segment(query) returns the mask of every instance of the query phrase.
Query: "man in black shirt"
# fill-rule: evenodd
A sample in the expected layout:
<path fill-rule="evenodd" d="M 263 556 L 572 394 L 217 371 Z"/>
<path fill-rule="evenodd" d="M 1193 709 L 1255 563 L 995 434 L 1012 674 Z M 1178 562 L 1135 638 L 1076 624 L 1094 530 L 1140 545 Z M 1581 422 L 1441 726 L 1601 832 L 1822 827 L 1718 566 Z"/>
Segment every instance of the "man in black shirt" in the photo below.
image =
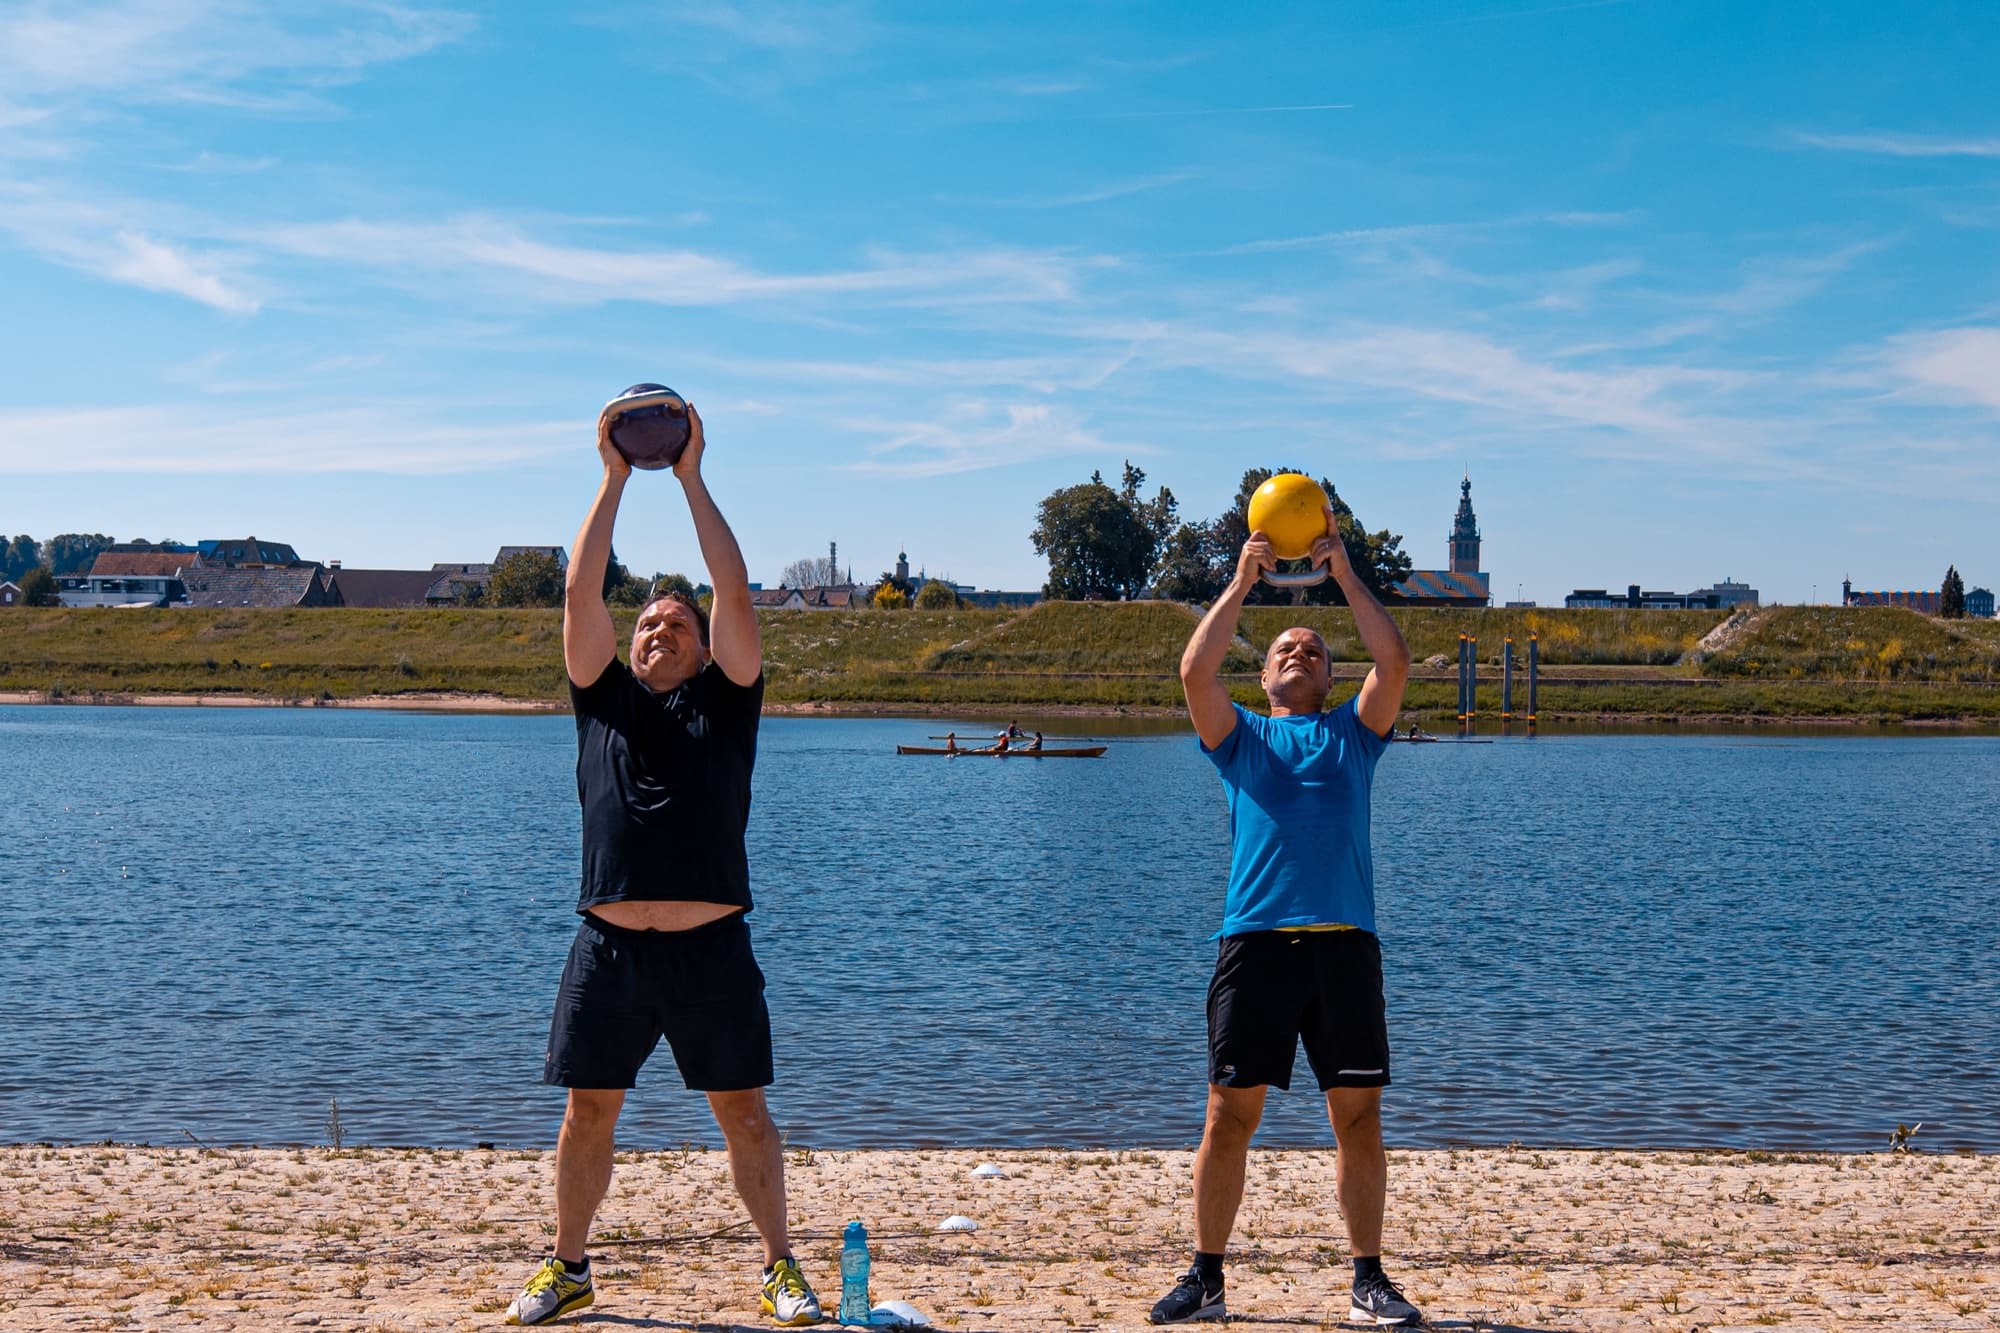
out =
<path fill-rule="evenodd" d="M 769 1017 L 744 915 L 752 907 L 744 839 L 763 687 L 760 640 L 742 553 L 699 474 L 705 436 L 691 403 L 689 444 L 672 470 L 683 487 L 714 593 L 711 622 L 693 601 L 677 593 L 653 599 L 639 614 L 626 665 L 615 658 L 616 632 L 602 594 L 616 511 L 632 469 L 610 440 L 608 417 L 598 423 L 604 479 L 576 540 L 567 577 L 563 643 L 578 736 L 577 784 L 582 810 L 581 922 L 565 968 L 552 1021 L 544 1079 L 569 1091 L 556 1157 L 557 1229 L 554 1248 L 509 1309 L 507 1323 L 540 1324 L 592 1304 L 595 1290 L 584 1243 L 611 1176 L 616 1120 L 640 1067 L 664 1035 L 687 1087 L 704 1091 L 727 1143 L 732 1178 L 765 1247 L 761 1307 L 784 1326 L 817 1323 L 822 1312 L 789 1247 L 781 1139 L 762 1093 L 773 1080 Z"/>

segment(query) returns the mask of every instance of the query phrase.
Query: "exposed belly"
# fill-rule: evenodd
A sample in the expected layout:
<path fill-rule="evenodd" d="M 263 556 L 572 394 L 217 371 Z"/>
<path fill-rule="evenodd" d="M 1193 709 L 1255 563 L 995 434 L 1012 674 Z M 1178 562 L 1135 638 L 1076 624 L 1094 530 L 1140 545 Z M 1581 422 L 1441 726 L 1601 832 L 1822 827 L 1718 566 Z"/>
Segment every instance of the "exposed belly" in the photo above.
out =
<path fill-rule="evenodd" d="M 615 926 L 633 930 L 682 931 L 693 929 L 738 912 L 739 908 L 725 904 L 689 901 L 622 901 L 598 904 L 588 909 L 588 913 Z"/>

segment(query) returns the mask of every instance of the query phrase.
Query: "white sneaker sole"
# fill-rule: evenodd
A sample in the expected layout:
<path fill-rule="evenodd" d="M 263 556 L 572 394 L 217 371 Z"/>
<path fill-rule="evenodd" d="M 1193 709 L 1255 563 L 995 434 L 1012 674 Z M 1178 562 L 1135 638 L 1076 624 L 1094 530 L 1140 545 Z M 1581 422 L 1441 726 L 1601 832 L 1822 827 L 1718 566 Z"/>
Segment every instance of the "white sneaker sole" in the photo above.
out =
<path fill-rule="evenodd" d="M 1367 1324 L 1382 1327 L 1396 1327 L 1419 1328 L 1424 1327 L 1421 1315 L 1397 1319 L 1382 1316 L 1356 1305 L 1350 1305 L 1349 1322 Z"/>

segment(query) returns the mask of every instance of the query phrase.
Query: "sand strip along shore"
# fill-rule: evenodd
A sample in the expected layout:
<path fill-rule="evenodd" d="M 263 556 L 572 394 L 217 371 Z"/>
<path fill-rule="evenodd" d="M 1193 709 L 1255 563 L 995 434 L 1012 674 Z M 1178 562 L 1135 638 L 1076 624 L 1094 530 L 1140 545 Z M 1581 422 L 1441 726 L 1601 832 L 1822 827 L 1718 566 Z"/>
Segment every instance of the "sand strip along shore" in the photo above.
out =
<path fill-rule="evenodd" d="M 1483 1330 L 2000 1329 L 2000 1157 L 1508 1150 L 1393 1152 L 1387 1245 L 1390 1269 L 1438 1327 Z M 538 1151 L 0 1147 L 0 1330 L 187 1329 L 451 1330 L 492 1327 L 551 1236 L 551 1155 Z M 955 1333 L 1134 1332 L 1189 1258 L 1188 1151 L 790 1151 L 786 1155 L 798 1252 L 830 1310 L 836 1301 L 839 1226 L 858 1216 L 873 1234 L 875 1299 L 904 1298 Z M 683 1150 L 623 1155 L 593 1243 L 599 1301 L 571 1323 L 619 1329 L 768 1328 L 755 1303 L 758 1258 L 719 1151 Z M 1228 1298 L 1234 1324 L 1282 1330 L 1337 1327 L 1346 1316 L 1348 1267 L 1332 1192 L 1331 1151 L 1255 1151 L 1231 1262 Z M 952 1213 L 975 1219 L 975 1233 L 939 1234 L 935 1226 Z M 974 1179 L 973 1166 L 990 1160 L 1006 1177 Z"/>

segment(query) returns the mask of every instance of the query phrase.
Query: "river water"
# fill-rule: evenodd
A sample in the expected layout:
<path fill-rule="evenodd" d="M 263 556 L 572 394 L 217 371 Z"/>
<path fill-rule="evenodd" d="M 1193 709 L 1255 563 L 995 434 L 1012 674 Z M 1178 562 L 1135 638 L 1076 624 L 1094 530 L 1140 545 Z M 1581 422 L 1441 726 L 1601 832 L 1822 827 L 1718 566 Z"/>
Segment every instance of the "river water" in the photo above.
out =
<path fill-rule="evenodd" d="M 2000 1149 L 2000 738 L 1598 735 L 1392 748 L 1378 770 L 1373 824 L 1396 1082 L 1384 1101 L 1390 1143 L 1877 1149 L 1897 1123 L 1924 1122 L 1920 1146 Z M 538 1083 L 550 1003 L 574 923 L 577 824 L 571 721 L 555 716 L 447 716 L 330 710 L 0 708 L 8 819 L 0 840 L 0 1142 L 324 1143 L 333 1099 L 350 1144 L 552 1144 L 562 1096 Z M 769 982 L 780 1077 L 771 1102 L 792 1143 L 819 1146 L 1189 1146 L 1198 1138 L 1204 1086 L 1203 1002 L 1228 860 L 1220 785 L 1185 729 L 1127 724 L 1096 762 L 897 758 L 893 749 L 952 722 L 770 718 L 762 734 L 751 835 L 755 939 Z M 700 1097 L 684 1091 L 663 1046 L 629 1102 L 620 1137 L 632 1147 L 720 1142 Z M 1290 1093 L 1272 1094 L 1260 1143 L 1321 1145 L 1331 1139 L 1302 1057 Z"/>

